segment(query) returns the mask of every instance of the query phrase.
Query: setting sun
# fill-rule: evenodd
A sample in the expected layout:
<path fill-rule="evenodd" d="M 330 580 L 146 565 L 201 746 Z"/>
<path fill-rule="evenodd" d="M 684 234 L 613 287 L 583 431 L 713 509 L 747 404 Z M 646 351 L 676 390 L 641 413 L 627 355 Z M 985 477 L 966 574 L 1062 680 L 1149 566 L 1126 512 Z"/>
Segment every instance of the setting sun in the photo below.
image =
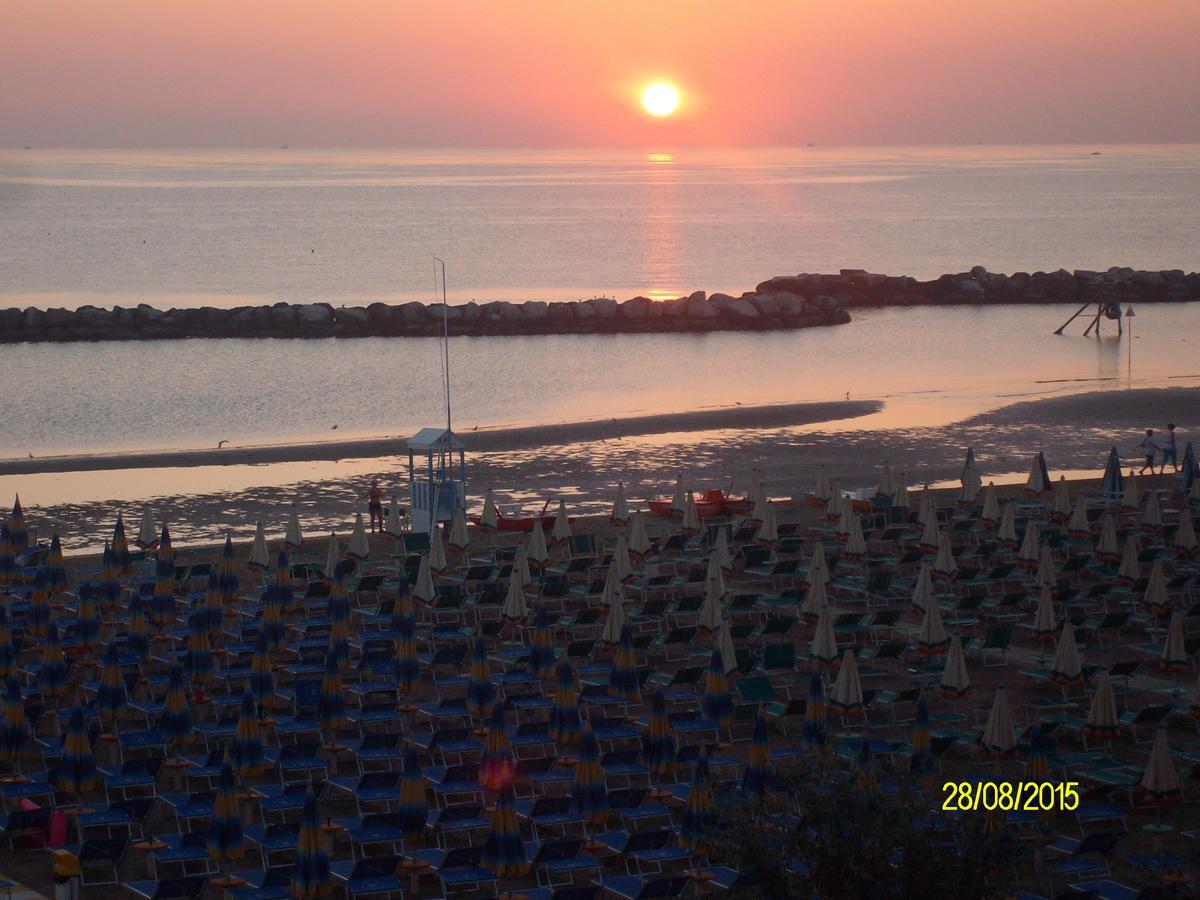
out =
<path fill-rule="evenodd" d="M 642 96 L 642 104 L 646 111 L 652 115 L 660 117 L 668 116 L 675 112 L 679 105 L 680 97 L 678 90 L 671 84 L 664 82 L 658 82 L 647 87 Z"/>

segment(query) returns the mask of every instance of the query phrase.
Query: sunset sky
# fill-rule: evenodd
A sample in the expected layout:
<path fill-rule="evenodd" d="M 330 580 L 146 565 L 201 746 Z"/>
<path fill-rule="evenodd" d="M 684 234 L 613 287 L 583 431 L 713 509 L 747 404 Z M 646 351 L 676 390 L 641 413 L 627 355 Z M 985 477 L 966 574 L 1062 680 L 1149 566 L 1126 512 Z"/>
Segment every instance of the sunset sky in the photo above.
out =
<path fill-rule="evenodd" d="M 1194 49 L 1200 14 L 1198 0 L 535 0 L 326 0 L 3 0 L 5 26 L 0 31 L 0 146 L 291 146 L 528 147 L 1198 141 L 1200 133 L 1200 56 Z M 651 118 L 639 105 L 641 90 L 657 79 L 677 84 L 683 98 L 675 115 Z"/>

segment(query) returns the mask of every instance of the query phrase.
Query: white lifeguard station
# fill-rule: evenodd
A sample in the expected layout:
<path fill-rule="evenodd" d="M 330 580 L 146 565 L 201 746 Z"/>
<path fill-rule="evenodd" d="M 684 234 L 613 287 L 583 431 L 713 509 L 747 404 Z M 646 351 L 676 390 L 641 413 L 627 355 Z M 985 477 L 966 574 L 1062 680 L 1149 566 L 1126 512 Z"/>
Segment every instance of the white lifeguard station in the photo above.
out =
<path fill-rule="evenodd" d="M 451 521 L 458 506 L 466 506 L 465 444 L 449 428 L 422 428 L 407 441 L 412 531 L 429 533 L 437 523 Z"/>

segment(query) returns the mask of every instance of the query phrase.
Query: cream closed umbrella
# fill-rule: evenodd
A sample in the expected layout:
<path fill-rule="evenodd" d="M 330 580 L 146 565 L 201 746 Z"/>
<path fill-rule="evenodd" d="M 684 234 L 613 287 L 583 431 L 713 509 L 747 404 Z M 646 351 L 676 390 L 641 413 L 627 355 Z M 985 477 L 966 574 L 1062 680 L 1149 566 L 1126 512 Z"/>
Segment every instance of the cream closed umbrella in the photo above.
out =
<path fill-rule="evenodd" d="M 1015 509 L 1013 503 L 1007 503 L 1003 510 L 1000 525 L 997 532 L 997 541 L 1001 546 L 1011 549 L 1017 547 L 1018 539 L 1016 532 Z"/>
<path fill-rule="evenodd" d="M 712 581 L 716 584 L 721 597 L 727 593 L 727 588 L 722 567 L 715 550 L 710 553 L 706 571 L 706 581 Z"/>
<path fill-rule="evenodd" d="M 918 504 L 918 521 L 923 525 L 927 526 L 931 518 L 936 518 L 936 502 L 933 496 L 928 483 L 925 483 L 921 492 Z"/>
<path fill-rule="evenodd" d="M 760 544 L 772 547 L 778 540 L 778 529 L 775 506 L 772 502 L 766 502 L 764 517 L 757 533 L 755 540 Z"/>
<path fill-rule="evenodd" d="M 454 513 L 449 534 L 449 545 L 461 554 L 465 554 L 470 545 L 470 539 L 464 506 L 457 506 Z"/>
<path fill-rule="evenodd" d="M 290 506 L 290 510 L 285 532 L 284 544 L 286 548 L 294 552 L 302 547 L 303 539 L 300 524 L 297 505 L 294 501 Z"/>
<path fill-rule="evenodd" d="M 156 545 L 159 540 L 159 535 L 155 527 L 150 506 L 145 506 L 144 505 L 136 544 L 143 549 L 147 549 Z"/>
<path fill-rule="evenodd" d="M 1111 515 L 1104 515 L 1094 554 L 1097 560 L 1104 562 L 1115 563 L 1121 558 L 1121 551 L 1118 543 L 1115 517 Z"/>
<path fill-rule="evenodd" d="M 440 576 L 447 570 L 448 566 L 442 531 L 435 523 L 431 528 L 429 535 L 430 540 L 429 557 L 429 563 L 432 574 Z"/>
<path fill-rule="evenodd" d="M 800 616 L 808 621 L 816 621 L 827 607 L 828 602 L 825 582 L 821 578 L 810 579 L 806 592 L 805 598 L 800 611 Z"/>
<path fill-rule="evenodd" d="M 514 570 L 509 579 L 508 588 L 502 610 L 502 617 L 510 622 L 517 622 L 524 621 L 528 615 L 528 609 L 525 596 L 525 591 L 519 574 Z"/>
<path fill-rule="evenodd" d="M 494 531 L 499 529 L 499 513 L 495 502 L 492 488 L 488 487 L 485 492 L 485 496 L 483 505 L 478 524 L 480 528 L 489 531 Z"/>
<path fill-rule="evenodd" d="M 718 530 L 712 552 L 717 559 L 719 567 L 723 573 L 732 573 L 733 569 L 732 557 L 730 552 L 728 534 L 727 529 L 723 527 Z"/>
<path fill-rule="evenodd" d="M 809 583 L 819 580 L 823 586 L 828 584 L 831 579 L 823 542 L 817 541 L 814 545 L 810 561 L 807 579 Z"/>
<path fill-rule="evenodd" d="M 1141 791 L 1154 802 L 1161 803 L 1175 799 L 1182 794 L 1182 788 L 1172 759 L 1165 726 L 1157 730 L 1145 772 L 1139 784 Z"/>
<path fill-rule="evenodd" d="M 1188 559 L 1195 557 L 1199 549 L 1190 511 L 1185 506 L 1180 515 L 1179 524 L 1172 541 L 1172 549 L 1177 558 Z"/>
<path fill-rule="evenodd" d="M 1058 628 L 1057 618 L 1055 614 L 1052 590 L 1049 585 L 1043 585 L 1034 621 L 1034 635 L 1037 640 L 1046 643 L 1054 641 Z"/>
<path fill-rule="evenodd" d="M 907 482 L 907 474 L 902 472 L 897 479 L 897 489 L 893 501 L 893 507 L 906 510 L 909 508 L 909 502 Z"/>
<path fill-rule="evenodd" d="M 863 710 L 864 705 L 861 682 L 853 650 L 848 648 L 844 651 L 829 703 L 843 715 Z"/>
<path fill-rule="evenodd" d="M 752 489 L 752 509 L 750 517 L 751 522 L 762 523 L 767 513 L 767 507 L 769 503 L 765 490 L 758 484 L 756 478 L 756 483 Z"/>
<path fill-rule="evenodd" d="M 1170 604 L 1165 575 L 1161 558 L 1154 560 L 1151 572 L 1141 604 L 1143 609 L 1157 617 L 1166 616 L 1170 611 Z"/>
<path fill-rule="evenodd" d="M 895 478 L 889 461 L 885 460 L 882 465 L 878 486 L 876 491 L 877 495 L 892 498 L 896 492 L 897 486 Z"/>
<path fill-rule="evenodd" d="M 618 482 L 616 494 L 610 516 L 610 522 L 615 525 L 622 526 L 626 525 L 629 520 L 629 512 L 623 482 Z"/>
<path fill-rule="evenodd" d="M 686 536 L 692 536 L 698 534 L 701 529 L 701 524 L 694 496 L 692 492 L 688 491 L 686 495 L 684 509 L 681 524 L 681 532 Z"/>
<path fill-rule="evenodd" d="M 1141 515 L 1141 525 L 1143 530 L 1153 534 L 1161 533 L 1163 526 L 1162 510 L 1157 491 L 1151 490 L 1148 495 L 1147 501 Z"/>
<path fill-rule="evenodd" d="M 1057 575 L 1053 561 L 1052 552 L 1049 545 L 1044 545 L 1041 550 L 1035 584 L 1040 587 L 1046 586 L 1053 587 L 1057 586 Z"/>
<path fill-rule="evenodd" d="M 810 646 L 810 661 L 815 668 L 827 669 L 838 659 L 838 651 L 836 637 L 833 630 L 832 617 L 829 607 L 825 605 L 821 610 Z"/>
<path fill-rule="evenodd" d="M 676 482 L 670 509 L 681 514 L 684 512 L 686 504 L 686 493 L 684 488 L 683 477 L 679 476 Z"/>
<path fill-rule="evenodd" d="M 347 549 L 348 555 L 354 559 L 359 561 L 367 559 L 370 554 L 370 547 L 361 513 L 357 513 L 355 525 Z"/>
<path fill-rule="evenodd" d="M 1051 680 L 1061 685 L 1071 685 L 1083 682 L 1082 664 L 1075 636 L 1075 629 L 1073 624 L 1068 620 L 1063 623 L 1061 628 L 1054 658 L 1051 664 L 1049 674 Z"/>
<path fill-rule="evenodd" d="M 728 621 L 723 620 L 716 632 L 714 642 L 721 652 L 723 666 L 727 674 L 738 668 L 738 661 Z"/>
<path fill-rule="evenodd" d="M 835 522 L 839 521 L 841 516 L 844 499 L 841 488 L 841 483 L 839 479 L 835 479 L 832 484 L 830 495 L 825 504 L 825 516 L 828 521 Z"/>
<path fill-rule="evenodd" d="M 922 563 L 914 583 L 910 603 L 911 609 L 923 615 L 929 605 L 936 602 L 933 593 L 930 563 L 926 561 Z"/>
<path fill-rule="evenodd" d="M 1067 525 L 1068 536 L 1073 540 L 1085 540 L 1090 537 L 1090 524 L 1087 513 L 1087 504 L 1085 496 L 1080 494 L 1077 499 Z"/>
<path fill-rule="evenodd" d="M 861 518 L 856 515 L 851 515 L 850 530 L 842 553 L 848 560 L 858 562 L 867 558 L 868 550 L 863 530 Z"/>
<path fill-rule="evenodd" d="M 1179 611 L 1172 613 L 1166 637 L 1160 657 L 1159 664 L 1161 670 L 1167 672 L 1186 672 L 1190 665 L 1189 658 L 1186 648 L 1183 618 Z"/>
<path fill-rule="evenodd" d="M 384 530 L 385 536 L 393 540 L 399 540 L 403 538 L 404 532 L 401 518 L 399 505 L 396 497 L 392 496 L 389 501 L 389 507 Z"/>
<path fill-rule="evenodd" d="M 994 701 L 980 742 L 985 750 L 993 755 L 999 756 L 1011 754 L 1016 748 L 1016 741 L 1012 716 L 1006 689 L 1000 686 L 996 692 Z"/>
<path fill-rule="evenodd" d="M 1018 553 L 1018 561 L 1022 568 L 1035 572 L 1040 562 L 1040 534 L 1035 520 L 1031 518 L 1027 523 L 1021 547 Z"/>
<path fill-rule="evenodd" d="M 628 548 L 628 544 L 624 534 L 619 534 L 616 543 L 612 558 L 611 566 L 617 570 L 617 579 L 624 584 L 634 579 L 635 575 Z"/>
<path fill-rule="evenodd" d="M 832 494 L 829 482 L 827 478 L 824 466 L 820 466 L 818 472 L 812 496 L 817 501 L 823 504 L 828 501 Z"/>
<path fill-rule="evenodd" d="M 1140 507 L 1140 490 L 1138 486 L 1137 477 L 1133 469 L 1130 469 L 1128 476 L 1126 477 L 1120 506 L 1122 511 L 1126 513 L 1137 513 Z"/>
<path fill-rule="evenodd" d="M 839 539 L 845 542 L 849 537 L 852 527 L 851 522 L 855 517 L 851 505 L 847 503 L 842 506 L 835 532 Z"/>
<path fill-rule="evenodd" d="M 941 696 L 949 698 L 957 698 L 965 696 L 971 687 L 971 682 L 967 673 L 960 637 L 956 635 L 951 638 L 943 672 L 939 685 Z"/>
<path fill-rule="evenodd" d="M 1130 534 L 1127 538 L 1121 554 L 1121 561 L 1118 573 L 1118 579 L 1123 583 L 1130 586 L 1136 583 L 1140 577 L 1141 566 L 1139 561 L 1140 551 L 1139 543 L 1135 535 Z"/>
<path fill-rule="evenodd" d="M 974 455 L 973 448 L 968 448 L 962 472 L 960 477 L 961 487 L 959 498 L 959 502 L 968 505 L 973 505 L 982 487 L 982 478 Z"/>
<path fill-rule="evenodd" d="M 935 554 L 939 549 L 941 542 L 941 535 L 936 516 L 931 515 L 926 522 L 920 541 L 920 546 L 923 551 L 928 554 Z"/>
<path fill-rule="evenodd" d="M 761 479 L 760 472 L 756 469 L 751 469 L 751 483 L 748 498 L 751 504 L 751 509 L 755 510 L 768 499 L 764 484 Z"/>
<path fill-rule="evenodd" d="M 331 532 L 329 536 L 325 561 L 322 571 L 325 578 L 332 580 L 336 577 L 337 569 L 343 558 L 338 539 L 335 533 Z"/>
<path fill-rule="evenodd" d="M 700 608 L 698 626 L 714 633 L 719 628 L 724 619 L 722 605 L 724 590 L 723 580 L 719 582 L 710 577 L 705 579 L 705 591 L 703 603 Z"/>
<path fill-rule="evenodd" d="M 549 558 L 549 553 L 540 517 L 537 518 L 533 526 L 528 544 L 527 555 L 528 562 L 530 566 L 540 571 L 544 568 Z"/>
<path fill-rule="evenodd" d="M 1059 480 L 1056 484 L 1051 509 L 1051 516 L 1053 520 L 1061 522 L 1066 520 L 1073 513 L 1068 484 L 1064 475 Z"/>
<path fill-rule="evenodd" d="M 251 567 L 263 571 L 270 567 L 270 555 L 266 543 L 264 526 L 261 520 L 256 523 L 256 531 L 248 562 Z"/>
<path fill-rule="evenodd" d="M 956 578 L 958 567 L 952 548 L 949 534 L 943 532 L 939 538 L 939 544 L 932 570 L 933 576 L 945 582 Z"/>
<path fill-rule="evenodd" d="M 1043 452 L 1039 451 L 1032 459 L 1030 470 L 1024 489 L 1026 494 L 1032 496 L 1037 496 L 1049 490 L 1051 486 Z"/>
<path fill-rule="evenodd" d="M 949 640 L 943 624 L 940 607 L 938 603 L 931 600 L 925 604 L 925 610 L 917 641 L 919 651 L 927 655 L 939 654 L 945 652 L 949 644 Z"/>
<path fill-rule="evenodd" d="M 419 564 L 417 577 L 412 589 L 413 598 L 426 604 L 431 603 L 436 595 L 433 579 L 429 553 L 423 553 Z"/>
<path fill-rule="evenodd" d="M 990 482 L 984 492 L 984 498 L 980 517 L 980 521 L 989 527 L 996 527 L 1000 520 L 1000 510 L 997 491 L 994 482 Z"/>
<path fill-rule="evenodd" d="M 624 608 L 622 587 L 616 579 L 614 570 L 610 567 L 607 574 L 601 600 L 603 605 L 609 609 L 601 634 L 600 641 L 615 645 L 620 639 L 621 632 L 627 621 Z"/>
<path fill-rule="evenodd" d="M 648 536 L 642 513 L 635 513 L 630 522 L 629 551 L 640 560 L 644 560 L 650 552 L 652 545 Z"/>
<path fill-rule="evenodd" d="M 522 586 L 528 589 L 532 584 L 532 578 L 529 565 L 527 547 L 523 544 L 518 544 L 514 555 L 512 577 L 519 576 Z"/>
<path fill-rule="evenodd" d="M 1109 739 L 1116 737 L 1121 733 L 1114 692 L 1112 686 L 1110 673 L 1103 669 L 1097 676 L 1096 689 L 1092 696 L 1084 726 L 1084 733 L 1088 736 Z"/>
<path fill-rule="evenodd" d="M 564 543 L 572 537 L 572 530 L 568 516 L 566 503 L 564 499 L 560 499 L 554 525 L 552 531 L 552 538 L 555 543 Z"/>

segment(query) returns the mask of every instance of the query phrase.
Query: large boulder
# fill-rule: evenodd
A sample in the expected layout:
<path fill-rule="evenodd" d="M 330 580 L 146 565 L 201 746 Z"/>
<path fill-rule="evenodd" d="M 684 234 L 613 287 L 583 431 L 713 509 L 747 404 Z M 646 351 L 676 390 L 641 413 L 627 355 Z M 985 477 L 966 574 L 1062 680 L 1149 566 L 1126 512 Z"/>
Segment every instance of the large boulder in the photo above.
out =
<path fill-rule="evenodd" d="M 685 304 L 688 319 L 694 321 L 708 321 L 718 318 L 719 314 L 703 292 L 696 292 L 688 297 Z"/>
<path fill-rule="evenodd" d="M 616 317 L 618 309 L 618 304 L 615 299 L 606 297 L 591 298 L 580 305 L 592 308 L 597 319 L 604 320 L 611 320 Z"/>
<path fill-rule="evenodd" d="M 296 326 L 301 335 L 312 336 L 324 336 L 332 333 L 335 314 L 331 305 L 327 303 L 313 303 L 294 306 Z"/>
<path fill-rule="evenodd" d="M 635 297 L 620 304 L 618 313 L 621 320 L 632 322 L 640 322 L 648 320 L 650 313 L 650 308 L 654 302 L 644 297 Z"/>
<path fill-rule="evenodd" d="M 522 320 L 527 323 L 535 327 L 540 327 L 548 320 L 548 303 L 544 301 L 527 301 L 520 306 Z"/>

